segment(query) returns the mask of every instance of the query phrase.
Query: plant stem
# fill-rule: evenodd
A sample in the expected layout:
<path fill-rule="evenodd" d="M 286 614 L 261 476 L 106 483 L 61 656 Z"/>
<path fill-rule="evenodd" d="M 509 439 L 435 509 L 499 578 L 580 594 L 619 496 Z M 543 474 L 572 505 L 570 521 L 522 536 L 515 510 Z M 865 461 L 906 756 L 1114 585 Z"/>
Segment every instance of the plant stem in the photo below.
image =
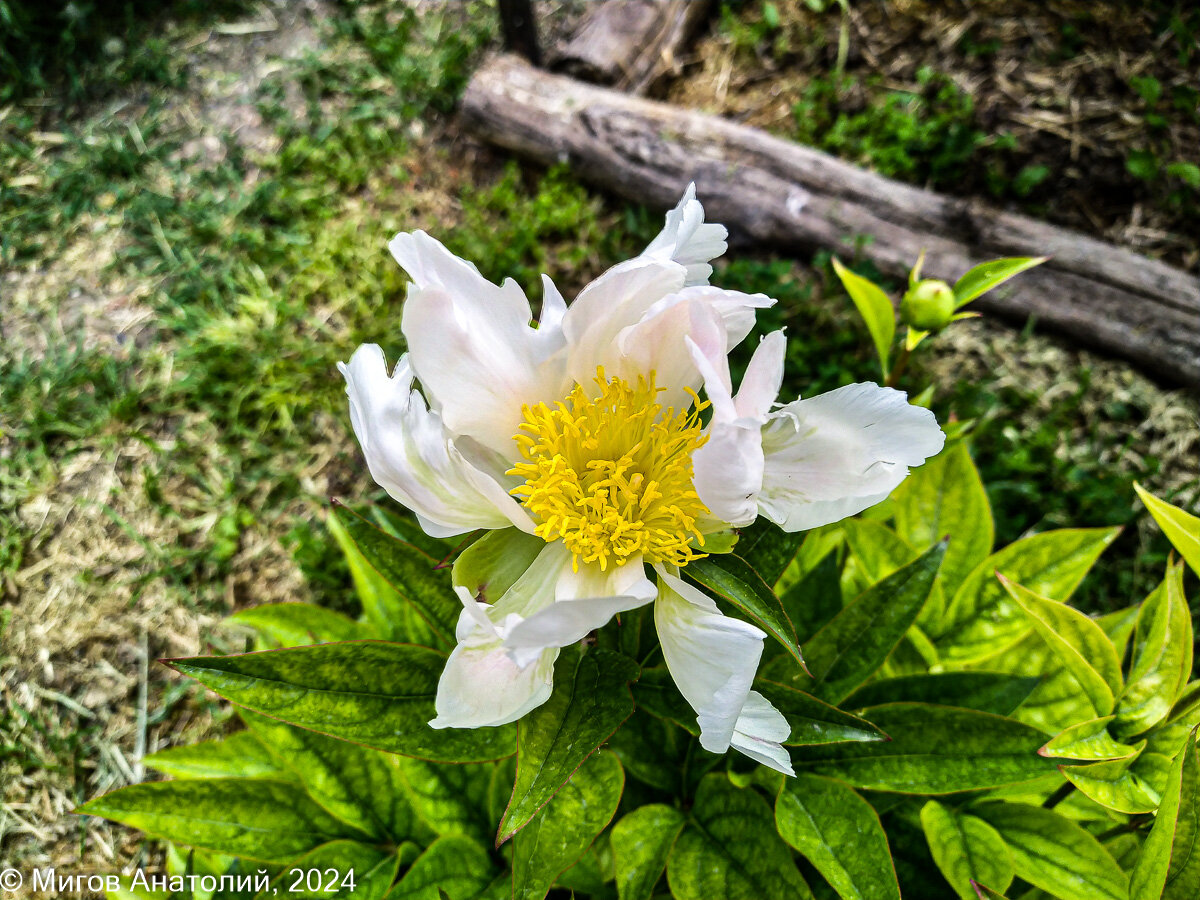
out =
<path fill-rule="evenodd" d="M 903 373 L 911 356 L 911 352 L 906 346 L 901 348 L 896 360 L 891 370 L 888 374 L 885 381 L 884 386 L 889 387 L 894 387 L 900 377 Z"/>
<path fill-rule="evenodd" d="M 1052 809 L 1069 796 L 1075 789 L 1075 785 L 1070 782 L 1066 782 L 1061 786 L 1042 804 L 1043 808 Z"/>

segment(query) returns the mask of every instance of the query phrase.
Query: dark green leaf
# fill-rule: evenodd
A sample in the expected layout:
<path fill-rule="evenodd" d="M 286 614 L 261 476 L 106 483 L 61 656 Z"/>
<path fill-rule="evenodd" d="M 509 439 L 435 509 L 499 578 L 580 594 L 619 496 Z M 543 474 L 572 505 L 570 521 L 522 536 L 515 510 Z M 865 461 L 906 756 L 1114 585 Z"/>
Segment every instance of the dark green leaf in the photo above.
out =
<path fill-rule="evenodd" d="M 1173 764 L 1154 824 L 1143 846 L 1131 879 L 1130 900 L 1193 900 L 1200 895 L 1200 761 L 1197 757 L 1194 731 Z"/>
<path fill-rule="evenodd" d="M 933 858 L 947 881 L 963 900 L 975 900 L 976 894 L 973 884 L 978 882 L 997 886 L 1001 890 L 1006 890 L 1014 879 L 1014 868 L 1010 852 L 997 831 L 981 819 L 958 810 L 951 809 L 935 801 L 930 801 L 921 809 L 921 821 Z"/>
<path fill-rule="evenodd" d="M 423 620 L 445 646 L 452 647 L 455 642 L 455 625 L 461 611 L 461 604 L 452 589 L 448 570 L 439 567 L 442 561 L 427 555 L 416 547 L 394 537 L 342 506 L 334 506 L 331 516 L 346 532 L 366 561 Z M 394 625 L 403 614 L 404 609 L 384 609 L 380 613 Z"/>
<path fill-rule="evenodd" d="M 786 532 L 761 515 L 753 524 L 738 530 L 738 539 L 734 550 L 768 586 L 774 586 L 795 556 L 804 538 L 804 532 Z"/>
<path fill-rule="evenodd" d="M 798 900 L 812 896 L 792 859 L 790 850 L 777 834 L 770 806 L 752 788 L 735 788 L 724 775 L 710 774 L 701 781 L 692 811 L 692 820 L 677 839 L 668 859 L 668 881 L 672 895 L 679 900 L 763 900 L 767 898 Z"/>
<path fill-rule="evenodd" d="M 618 760 L 610 752 L 600 752 L 588 758 L 550 802 L 514 839 L 512 863 L 513 870 L 512 893 L 513 900 L 542 900 L 559 875 L 582 857 L 615 814 L 623 790 L 624 776 Z"/>
<path fill-rule="evenodd" d="M 836 616 L 804 644 L 804 651 L 812 678 L 799 674 L 793 677 L 794 686 L 803 688 L 832 703 L 838 703 L 870 677 L 884 662 L 916 619 L 931 590 L 945 547 L 940 543 L 912 563 L 878 583 L 851 602 Z"/>
<path fill-rule="evenodd" d="M 1128 879 L 1112 857 L 1093 836 L 1078 825 L 1051 809 L 1010 802 L 988 802 L 972 808 L 973 812 L 997 830 L 1010 849 L 1017 877 L 1058 896 L 1068 896 L 1076 900 L 1128 900 Z"/>
<path fill-rule="evenodd" d="M 1040 732 L 1023 723 L 979 711 L 910 703 L 896 703 L 863 710 L 863 717 L 892 737 L 890 742 L 849 743 L 799 748 L 793 752 L 793 765 L 846 781 L 854 787 L 916 794 L 933 795 L 990 788 L 1030 781 L 1054 769 L 1054 763 L 1036 755 L 1045 738 Z"/>
<path fill-rule="evenodd" d="M 869 722 L 845 712 L 797 689 L 760 679 L 753 685 L 787 720 L 792 730 L 785 744 L 791 746 L 800 746 L 853 741 L 887 741 L 887 736 Z"/>
<path fill-rule="evenodd" d="M 627 775 L 643 783 L 669 793 L 675 793 L 681 789 L 681 775 L 686 768 L 685 760 L 689 742 L 688 734 L 682 729 L 643 710 L 635 713 L 609 740 L 608 747 L 618 756 Z"/>
<path fill-rule="evenodd" d="M 299 780 L 312 799 L 333 815 L 378 840 L 397 844 L 414 837 L 415 815 L 405 796 L 401 777 L 395 756 L 332 738 L 245 710 L 242 717 L 253 732 Z"/>
<path fill-rule="evenodd" d="M 696 718 L 696 714 L 676 687 L 668 670 L 662 667 L 643 668 L 640 678 L 633 686 L 633 696 L 637 707 L 660 719 L 673 723 L 696 737 L 700 733 Z"/>
<path fill-rule="evenodd" d="M 838 613 L 842 608 L 842 596 L 840 584 L 840 570 L 837 552 L 830 551 L 798 581 L 782 592 L 781 599 L 785 612 L 796 627 L 798 641 L 802 643 L 807 640 Z M 792 673 L 789 665 L 788 677 Z"/>
<path fill-rule="evenodd" d="M 733 554 L 702 558 L 691 563 L 683 571 L 689 579 L 723 597 L 765 631 L 776 639 L 803 669 L 804 660 L 796 643 L 795 631 L 779 599 L 773 591 L 741 557 Z"/>
<path fill-rule="evenodd" d="M 1017 676 L 1003 673 L 965 671 L 914 675 L 869 682 L 853 693 L 842 706 L 858 708 L 896 702 L 914 702 L 972 709 L 1004 716 L 1011 715 L 1029 695 L 1040 681 L 1037 677 Z"/>
<path fill-rule="evenodd" d="M 672 807 L 661 804 L 641 806 L 615 823 L 611 839 L 619 900 L 650 900 L 655 886 L 664 872 L 669 854 L 686 821 L 682 813 Z"/>
<path fill-rule="evenodd" d="M 640 673 L 635 662 L 619 654 L 598 648 L 581 655 L 565 650 L 556 667 L 555 688 L 549 700 L 526 716 L 520 723 L 517 753 L 517 775 L 511 800 L 500 824 L 496 843 L 502 843 L 526 825 L 582 764 L 633 713 L 634 705 L 628 686 Z"/>
<path fill-rule="evenodd" d="M 487 761 L 511 754 L 515 748 L 514 727 L 434 730 L 426 724 L 435 716 L 434 705 L 437 683 L 446 658 L 437 651 L 423 647 L 374 641 L 326 644 L 224 657 L 199 657 L 169 661 L 172 666 L 235 703 L 304 728 L 390 752 L 449 762 Z"/>
<path fill-rule="evenodd" d="M 255 779 L 190 779 L 177 781 L 138 784 L 96 798 L 75 811 L 80 814 L 103 817 L 142 830 L 157 838 L 258 861 L 285 863 L 329 841 L 344 839 L 364 840 L 366 835 L 330 815 L 313 801 L 295 784 Z"/>
<path fill-rule="evenodd" d="M 874 809 L 848 786 L 827 778 L 801 773 L 786 780 L 776 802 L 775 812 L 777 829 L 785 841 L 805 856 L 844 900 L 900 900 L 900 892 L 886 837 Z"/>
<path fill-rule="evenodd" d="M 262 605 L 242 610 L 225 620 L 226 624 L 244 625 L 253 629 L 272 646 L 292 647 L 319 643 L 377 638 L 381 636 L 372 626 L 358 622 L 332 610 L 305 603 L 279 603 Z"/>

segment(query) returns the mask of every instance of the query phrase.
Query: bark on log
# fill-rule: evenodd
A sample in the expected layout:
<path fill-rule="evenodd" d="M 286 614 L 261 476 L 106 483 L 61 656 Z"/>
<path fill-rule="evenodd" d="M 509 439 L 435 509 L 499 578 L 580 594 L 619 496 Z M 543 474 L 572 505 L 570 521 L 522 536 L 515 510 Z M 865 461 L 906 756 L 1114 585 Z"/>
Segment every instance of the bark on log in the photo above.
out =
<path fill-rule="evenodd" d="M 708 14 L 710 0 L 607 0 L 591 5 L 573 36 L 550 54 L 549 67 L 587 81 L 610 86 L 635 94 L 645 93 L 658 79 L 676 69 L 678 56 Z"/>
<path fill-rule="evenodd" d="M 923 247 L 926 251 L 925 274 L 952 280 L 977 263 L 1000 256 L 1053 254 L 1050 261 L 975 302 L 980 309 L 1020 322 L 1029 319 L 1093 348 L 1130 360 L 1170 382 L 1200 388 L 1200 278 L 1130 251 L 973 200 L 950 198 L 875 175 L 814 150 L 717 117 L 633 97 L 533 69 L 516 57 L 504 56 L 490 59 L 472 79 L 461 107 L 465 123 L 483 138 L 545 165 L 566 161 L 585 179 L 636 202 L 669 208 L 693 180 L 710 217 L 755 242 L 788 250 L 845 250 L 848 238 L 870 236 L 862 252 L 893 277 L 905 274 Z"/>

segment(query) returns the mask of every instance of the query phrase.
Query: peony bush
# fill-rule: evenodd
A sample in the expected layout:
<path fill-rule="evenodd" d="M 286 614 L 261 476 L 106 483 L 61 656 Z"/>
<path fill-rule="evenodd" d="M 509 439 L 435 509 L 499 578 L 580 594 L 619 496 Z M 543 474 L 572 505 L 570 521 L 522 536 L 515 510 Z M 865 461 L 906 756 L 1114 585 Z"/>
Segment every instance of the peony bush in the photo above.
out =
<path fill-rule="evenodd" d="M 255 653 L 167 661 L 235 705 L 245 728 L 222 740 L 164 750 L 144 762 L 171 779 L 135 785 L 89 801 L 78 812 L 110 818 L 170 844 L 166 873 L 131 876 L 115 896 L 441 898 L 825 898 L 1059 897 L 1063 900 L 1191 900 L 1200 895 L 1200 858 L 1191 853 L 1200 806 L 1200 684 L 1192 681 L 1193 626 L 1184 592 L 1184 565 L 1200 572 L 1200 519 L 1135 488 L 1180 553 L 1150 597 L 1098 618 L 1071 607 L 1070 597 L 1117 532 L 1103 527 L 1045 531 L 996 549 L 990 509 L 961 422 L 943 431 L 929 410 L 893 387 L 922 342 L 965 315 L 962 306 L 1041 260 L 999 260 L 968 271 L 953 285 L 920 277 L 920 260 L 900 301 L 835 261 L 835 268 L 871 332 L 886 385 L 854 384 L 808 398 L 780 398 L 786 335 L 763 337 L 735 390 L 728 358 L 772 299 L 709 286 L 710 262 L 726 250 L 724 227 L 707 222 L 691 188 L 643 255 L 608 270 L 568 304 L 546 276 L 536 326 L 526 294 L 511 280 L 497 287 L 424 232 L 396 236 L 390 249 L 412 279 L 400 326 L 408 351 L 391 367 L 379 345 L 363 345 L 343 366 L 352 425 L 373 478 L 416 520 L 382 507 L 333 506 L 328 525 L 347 557 L 364 614 L 359 620 L 300 602 L 250 608 L 229 621 L 255 632 Z"/>

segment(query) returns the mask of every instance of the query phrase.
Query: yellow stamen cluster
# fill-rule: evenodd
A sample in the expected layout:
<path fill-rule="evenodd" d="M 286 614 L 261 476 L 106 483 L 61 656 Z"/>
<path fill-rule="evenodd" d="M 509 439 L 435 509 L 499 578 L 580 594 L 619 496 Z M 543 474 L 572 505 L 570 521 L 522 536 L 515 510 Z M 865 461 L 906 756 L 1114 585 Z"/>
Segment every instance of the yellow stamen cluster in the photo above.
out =
<path fill-rule="evenodd" d="M 595 380 L 600 393 L 593 398 L 581 384 L 552 408 L 543 403 L 522 408 L 525 420 L 514 437 L 525 460 L 508 472 L 526 480 L 510 492 L 521 500 L 537 522 L 536 533 L 549 543 L 560 538 L 573 555 L 576 570 L 580 562 L 620 566 L 639 553 L 648 562 L 682 566 L 705 555 L 694 550 L 693 543 L 704 544 L 696 520 L 708 512 L 693 488 L 692 453 L 706 442 L 698 415 L 707 403 L 679 413 L 658 403 L 653 373 L 632 387 L 621 378 L 608 379 L 601 367 Z"/>

